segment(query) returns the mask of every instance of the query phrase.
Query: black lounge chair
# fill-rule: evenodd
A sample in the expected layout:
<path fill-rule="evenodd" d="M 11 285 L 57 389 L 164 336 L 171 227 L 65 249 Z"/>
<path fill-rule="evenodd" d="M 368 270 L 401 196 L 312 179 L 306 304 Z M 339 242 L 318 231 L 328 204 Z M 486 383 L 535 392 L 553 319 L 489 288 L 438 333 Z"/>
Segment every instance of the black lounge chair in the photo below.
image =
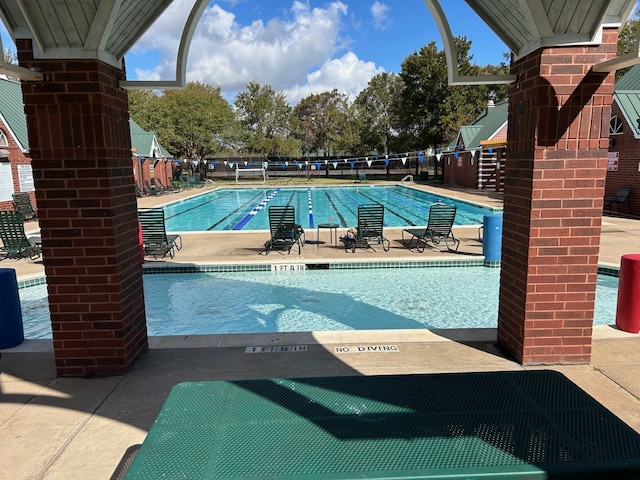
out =
<path fill-rule="evenodd" d="M 176 250 L 179 251 L 182 247 L 182 243 L 180 235 L 167 235 L 165 226 L 164 211 L 162 208 L 151 208 L 147 209 L 138 209 L 138 216 L 142 229 L 144 255 L 153 255 L 154 259 L 161 255 L 162 259 L 168 255 L 173 258 Z"/>
<path fill-rule="evenodd" d="M 29 258 L 33 260 L 41 255 L 40 237 L 27 238 L 24 227 L 24 219 L 21 213 L 16 211 L 0 211 L 0 239 L 2 243 L 0 250 L 8 258 Z"/>
<path fill-rule="evenodd" d="M 301 254 L 301 248 L 304 242 L 304 229 L 296 222 L 295 215 L 295 210 L 293 206 L 287 205 L 285 206 L 269 206 L 268 211 L 270 230 L 270 238 L 265 244 L 264 249 L 261 253 L 268 254 L 273 250 L 286 250 L 289 255 L 292 245 L 298 245 L 298 254 Z"/>
<path fill-rule="evenodd" d="M 152 186 L 148 180 L 144 180 L 144 192 L 145 194 L 155 196 L 160 194 L 160 192 L 153 186 Z"/>
<path fill-rule="evenodd" d="M 27 193 L 14 193 L 13 198 L 14 210 L 20 213 L 25 221 L 31 220 L 37 218 L 37 212 L 32 206 L 29 194 Z"/>
<path fill-rule="evenodd" d="M 166 186 L 158 177 L 154 180 L 156 184 L 160 188 L 162 192 L 167 193 L 173 193 L 178 191 L 173 185 L 170 181 Z"/>
<path fill-rule="evenodd" d="M 613 197 L 607 198 L 604 199 L 604 208 L 609 215 L 615 205 L 618 215 L 621 215 L 620 205 L 626 203 L 631 192 L 632 188 L 630 187 L 621 187 L 616 193 Z M 631 214 L 631 206 L 629 203 L 629 214 Z"/>
<path fill-rule="evenodd" d="M 358 206 L 358 224 L 354 239 L 345 234 L 340 238 L 345 247 L 345 252 L 350 249 L 354 253 L 356 248 L 369 248 L 376 251 L 371 245 L 371 241 L 375 240 L 377 244 L 382 245 L 384 251 L 389 251 L 390 245 L 390 241 L 384 237 L 383 233 L 384 221 L 384 206 L 379 204 L 367 204 Z"/>
<path fill-rule="evenodd" d="M 408 228 L 403 230 L 402 235 L 402 241 L 410 250 L 415 239 L 416 244 L 415 247 L 418 252 L 423 252 L 426 246 L 429 242 L 434 246 L 439 245 L 443 240 L 448 250 L 453 251 L 457 251 L 460 241 L 456 239 L 452 231 L 456 213 L 456 205 L 435 204 L 431 205 L 427 226 L 422 228 Z M 405 232 L 411 236 L 405 241 Z M 455 248 L 450 246 L 450 241 Z"/>

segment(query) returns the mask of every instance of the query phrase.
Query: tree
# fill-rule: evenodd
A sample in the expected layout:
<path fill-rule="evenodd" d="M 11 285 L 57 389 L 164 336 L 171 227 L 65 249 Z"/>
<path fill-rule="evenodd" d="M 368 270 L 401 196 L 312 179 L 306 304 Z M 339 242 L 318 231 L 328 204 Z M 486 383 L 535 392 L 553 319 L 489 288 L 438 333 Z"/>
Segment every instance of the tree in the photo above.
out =
<path fill-rule="evenodd" d="M 235 99 L 234 103 L 238 120 L 246 132 L 246 147 L 249 151 L 268 156 L 280 156 L 285 151 L 287 155 L 293 151 L 299 152 L 299 144 L 297 140 L 290 138 L 290 120 L 291 108 L 287 102 L 285 94 L 281 92 L 277 93 L 268 85 L 262 86 L 255 82 L 250 82 L 247 86 L 247 90 L 238 94 Z"/>
<path fill-rule="evenodd" d="M 151 90 L 128 90 L 129 110 L 129 116 L 144 129 L 150 131 L 154 131 L 161 122 L 163 115 L 161 111 L 162 102 L 158 94 Z"/>
<path fill-rule="evenodd" d="M 636 10 L 635 14 L 628 19 L 620 30 L 618 38 L 617 51 L 618 56 L 624 55 L 628 53 L 634 52 L 637 47 L 637 36 L 640 19 L 639 21 L 640 13 L 640 9 Z M 616 71 L 616 80 L 622 77 L 631 67 L 621 69 Z"/>
<path fill-rule="evenodd" d="M 4 63 L 9 63 L 16 64 L 18 63 L 17 56 L 10 48 L 7 48 L 2 51 L 2 59 Z"/>
<path fill-rule="evenodd" d="M 359 121 L 362 126 L 361 131 L 362 142 L 367 145 L 369 150 L 377 150 L 384 153 L 389 153 L 392 143 L 398 137 L 399 124 L 396 105 L 399 101 L 402 88 L 402 79 L 394 73 L 383 72 L 371 78 L 367 86 L 357 97 L 354 103 Z"/>
<path fill-rule="evenodd" d="M 447 74 L 447 66 L 444 51 L 438 52 L 434 41 L 402 60 L 400 76 L 403 84 L 400 100 L 396 106 L 396 114 L 400 120 L 403 142 L 406 149 L 421 148 L 443 144 L 444 139 L 440 119 L 443 113 L 442 105 L 448 95 Z"/>
<path fill-rule="evenodd" d="M 347 144 L 350 146 L 360 144 L 354 138 L 355 132 L 349 125 L 348 121 L 352 119 L 348 97 L 344 94 L 339 93 L 336 88 L 331 91 L 318 94 L 312 94 L 302 99 L 293 111 L 295 122 L 296 134 L 302 143 L 304 153 L 308 154 L 314 151 L 322 151 L 324 156 L 329 156 L 330 152 L 347 149 Z"/>
<path fill-rule="evenodd" d="M 239 133 L 231 105 L 221 96 L 220 89 L 197 82 L 190 82 L 182 90 L 165 90 L 159 96 L 150 91 L 131 92 L 129 97 L 131 117 L 144 128 L 155 131 L 161 144 L 175 155 L 184 158 L 201 160 L 224 149 L 227 145 L 235 143 Z"/>
<path fill-rule="evenodd" d="M 400 76 L 404 85 L 397 106 L 396 114 L 400 120 L 401 131 L 400 139 L 404 149 L 416 149 L 447 144 L 454 139 L 461 126 L 469 123 L 486 107 L 488 100 L 501 100 L 507 96 L 507 87 L 480 85 L 449 86 L 445 51 L 437 51 L 435 41 L 408 56 L 402 63 Z M 464 37 L 454 37 L 457 53 L 456 66 L 462 76 L 472 75 L 506 73 L 509 69 L 504 63 L 498 66 L 481 67 L 471 63 L 473 57 L 468 54 L 472 43 Z"/>

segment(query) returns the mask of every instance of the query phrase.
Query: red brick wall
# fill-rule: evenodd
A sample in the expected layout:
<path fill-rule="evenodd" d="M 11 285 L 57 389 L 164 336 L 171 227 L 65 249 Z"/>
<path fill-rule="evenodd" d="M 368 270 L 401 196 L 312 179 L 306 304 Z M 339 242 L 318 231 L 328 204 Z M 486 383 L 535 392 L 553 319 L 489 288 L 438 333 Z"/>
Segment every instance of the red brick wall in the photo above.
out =
<path fill-rule="evenodd" d="M 619 135 L 611 135 L 610 138 L 614 140 L 615 144 L 609 148 L 609 152 L 618 152 L 619 156 L 618 171 L 607 171 L 606 177 L 605 198 L 613 198 L 618 190 L 622 187 L 628 186 L 632 188 L 631 192 L 626 203 L 620 206 L 620 212 L 621 216 L 638 218 L 640 215 L 640 140 L 635 138 L 631 129 L 627 123 L 623 114 L 615 101 L 612 103 L 612 116 L 617 115 L 619 119 L 623 121 L 623 133 Z M 613 213 L 617 214 L 617 209 L 613 208 Z"/>
<path fill-rule="evenodd" d="M 146 323 L 138 235 L 137 209 L 133 180 L 127 94 L 117 83 L 126 76 L 123 71 L 96 60 L 33 60 L 31 40 L 17 40 L 18 58 L 22 66 L 38 68 L 45 76 L 43 83 L 27 82 L 22 83 L 43 242 L 43 255 L 49 293 L 56 367 L 59 376 L 111 375 L 127 370 L 147 349 Z"/>
<path fill-rule="evenodd" d="M 142 181 L 142 170 L 140 162 L 138 158 L 134 156 L 132 156 L 132 164 L 134 176 L 134 181 L 140 190 L 140 191 L 144 191 Z"/>
<path fill-rule="evenodd" d="M 7 162 L 11 164 L 12 175 L 14 192 L 21 192 L 20 188 L 17 165 L 27 165 L 31 164 L 31 159 L 23 153 L 18 144 L 16 143 L 7 126 L 0 119 L 0 130 L 6 135 L 8 146 L 0 146 L 0 149 L 8 150 L 10 152 L 9 157 L 0 159 L 0 162 L 6 163 Z M 12 201 L 0 201 L 0 210 L 13 210 L 14 208 Z M 32 191 L 27 193 L 29 193 L 32 205 L 35 209 L 37 208 L 36 203 L 35 192 Z"/>
<path fill-rule="evenodd" d="M 446 185 L 468 188 L 475 188 L 477 184 L 477 162 L 475 157 L 471 164 L 471 151 L 463 151 L 458 153 L 458 158 L 453 154 L 447 154 L 442 156 L 443 164 L 443 183 Z"/>
<path fill-rule="evenodd" d="M 541 49 L 512 64 L 512 72 L 520 77 L 511 87 L 509 102 L 508 158 L 506 166 L 498 341 L 524 364 L 547 363 L 584 363 L 590 360 L 592 327 L 607 156 L 608 136 L 614 76 L 590 73 L 590 66 L 615 56 L 618 29 L 604 29 L 602 46 L 578 46 Z"/>

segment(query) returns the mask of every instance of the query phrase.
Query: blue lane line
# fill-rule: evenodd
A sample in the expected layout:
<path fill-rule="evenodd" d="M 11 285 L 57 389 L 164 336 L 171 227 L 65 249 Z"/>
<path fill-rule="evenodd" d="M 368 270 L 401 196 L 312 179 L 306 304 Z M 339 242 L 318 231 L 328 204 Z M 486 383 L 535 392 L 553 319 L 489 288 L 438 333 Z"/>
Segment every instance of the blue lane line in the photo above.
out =
<path fill-rule="evenodd" d="M 416 203 L 413 199 L 409 200 L 399 195 L 392 192 L 390 192 L 388 197 L 393 197 L 400 201 L 400 202 L 411 206 L 412 207 L 423 210 L 428 211 L 430 210 L 430 206 L 426 206 L 422 204 Z"/>
<path fill-rule="evenodd" d="M 344 189 L 340 189 L 341 192 L 350 198 L 358 205 L 362 204 L 353 196 Z"/>
<path fill-rule="evenodd" d="M 269 201 L 281 190 L 278 188 L 272 192 L 261 202 L 248 214 L 243 218 L 235 225 L 233 226 L 232 230 L 239 230 L 243 228 L 258 212 L 264 208 Z"/>
<path fill-rule="evenodd" d="M 311 189 L 309 186 L 308 191 L 308 210 L 310 229 L 314 228 L 314 223 L 313 210 L 311 194 Z"/>

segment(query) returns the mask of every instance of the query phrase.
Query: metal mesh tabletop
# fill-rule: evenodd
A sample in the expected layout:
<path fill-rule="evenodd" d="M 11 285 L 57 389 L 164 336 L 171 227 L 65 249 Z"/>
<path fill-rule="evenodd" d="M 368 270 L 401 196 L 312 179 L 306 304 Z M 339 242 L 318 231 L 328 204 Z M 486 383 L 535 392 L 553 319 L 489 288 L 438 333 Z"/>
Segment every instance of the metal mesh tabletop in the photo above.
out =
<path fill-rule="evenodd" d="M 173 388 L 128 473 L 126 479 L 249 479 L 462 478 L 604 478 L 615 473 L 615 478 L 640 478 L 640 436 L 564 376 L 552 371 L 521 372 L 255 380 L 251 381 L 182 383 Z"/>

